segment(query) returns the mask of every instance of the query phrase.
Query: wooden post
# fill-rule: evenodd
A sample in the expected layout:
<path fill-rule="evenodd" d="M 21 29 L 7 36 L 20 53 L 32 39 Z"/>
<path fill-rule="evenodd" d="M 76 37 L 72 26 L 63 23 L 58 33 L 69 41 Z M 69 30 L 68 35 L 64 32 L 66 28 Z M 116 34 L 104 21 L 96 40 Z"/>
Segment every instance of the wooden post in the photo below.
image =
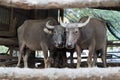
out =
<path fill-rule="evenodd" d="M 14 35 L 16 34 L 16 18 L 14 18 L 14 10 L 15 9 L 11 8 L 11 12 L 10 21 L 10 25 L 9 32 Z"/>

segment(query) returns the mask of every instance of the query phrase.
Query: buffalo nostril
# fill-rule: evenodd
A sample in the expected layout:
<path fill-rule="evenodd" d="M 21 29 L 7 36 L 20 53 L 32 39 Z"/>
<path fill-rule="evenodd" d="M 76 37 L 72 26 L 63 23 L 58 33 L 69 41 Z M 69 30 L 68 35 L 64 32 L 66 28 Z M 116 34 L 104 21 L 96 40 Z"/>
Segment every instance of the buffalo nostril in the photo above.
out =
<path fill-rule="evenodd" d="M 72 43 L 68 43 L 67 46 L 67 47 L 71 47 L 72 45 Z"/>
<path fill-rule="evenodd" d="M 61 45 L 62 43 L 63 42 L 58 42 L 58 45 Z"/>
<path fill-rule="evenodd" d="M 58 47 L 63 47 L 63 42 L 58 42 Z"/>

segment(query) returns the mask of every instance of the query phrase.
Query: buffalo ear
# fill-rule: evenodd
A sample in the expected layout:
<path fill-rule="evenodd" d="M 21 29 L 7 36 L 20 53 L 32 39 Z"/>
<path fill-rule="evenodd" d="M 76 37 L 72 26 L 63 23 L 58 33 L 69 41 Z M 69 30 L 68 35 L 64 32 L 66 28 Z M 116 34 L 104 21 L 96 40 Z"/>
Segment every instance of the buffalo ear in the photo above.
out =
<path fill-rule="evenodd" d="M 45 27 L 43 31 L 46 32 L 44 33 L 52 34 L 52 31 L 46 28 Z"/>

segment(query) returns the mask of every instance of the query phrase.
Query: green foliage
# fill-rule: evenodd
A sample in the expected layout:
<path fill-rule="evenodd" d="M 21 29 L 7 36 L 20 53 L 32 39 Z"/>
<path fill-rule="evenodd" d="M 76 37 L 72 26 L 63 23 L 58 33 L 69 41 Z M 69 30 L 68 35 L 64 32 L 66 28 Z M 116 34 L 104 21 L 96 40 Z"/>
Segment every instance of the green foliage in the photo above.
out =
<path fill-rule="evenodd" d="M 0 46 L 0 53 L 6 53 L 7 52 L 8 48 L 4 46 Z"/>
<path fill-rule="evenodd" d="M 119 29 L 120 23 L 120 12 L 117 11 L 107 10 L 94 9 L 86 8 L 80 9 L 77 8 L 73 9 L 67 9 L 65 10 L 65 14 L 64 14 L 66 18 L 67 18 L 71 21 L 69 22 L 78 22 L 80 18 L 84 17 L 85 16 L 90 16 L 94 17 L 98 16 L 104 18 L 102 19 L 108 20 L 112 23 L 113 27 L 114 25 L 117 32 L 118 31 L 119 33 L 120 27 Z M 108 40 L 117 40 L 108 30 L 107 31 Z"/>

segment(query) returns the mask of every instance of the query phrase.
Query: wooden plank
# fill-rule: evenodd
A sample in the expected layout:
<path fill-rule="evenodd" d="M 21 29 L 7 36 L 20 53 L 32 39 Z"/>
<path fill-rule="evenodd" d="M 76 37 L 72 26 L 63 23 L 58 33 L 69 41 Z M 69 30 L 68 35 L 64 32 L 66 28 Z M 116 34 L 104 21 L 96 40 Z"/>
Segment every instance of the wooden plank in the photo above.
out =
<path fill-rule="evenodd" d="M 0 22 L 0 31 L 8 31 L 9 29 L 9 25 L 8 24 L 4 24 Z"/>
<path fill-rule="evenodd" d="M 120 41 L 118 40 L 114 40 L 112 41 L 108 41 L 107 44 L 108 47 L 120 46 Z"/>
<path fill-rule="evenodd" d="M 17 57 L 13 57 L 8 55 L 0 55 L 0 61 L 2 59 L 6 60 L 11 59 L 17 59 Z"/>
<path fill-rule="evenodd" d="M 0 0 L 0 5 L 11 7 L 26 9 L 43 9 L 58 8 L 76 8 L 91 7 L 113 7 L 120 6 L 120 0 L 58 0 L 60 1 L 56 0 Z"/>
<path fill-rule="evenodd" d="M 14 65 L 16 66 L 17 62 L 17 59 L 16 61 L 12 61 L 0 62 L 0 66 L 7 66 L 5 67 Z"/>
<path fill-rule="evenodd" d="M 15 37 L 16 34 L 12 32 L 8 31 L 0 31 L 0 36 L 3 37 Z"/>
<path fill-rule="evenodd" d="M 0 45 L 4 45 L 8 46 L 12 45 L 17 46 L 18 44 L 18 42 L 16 38 L 0 38 Z"/>

